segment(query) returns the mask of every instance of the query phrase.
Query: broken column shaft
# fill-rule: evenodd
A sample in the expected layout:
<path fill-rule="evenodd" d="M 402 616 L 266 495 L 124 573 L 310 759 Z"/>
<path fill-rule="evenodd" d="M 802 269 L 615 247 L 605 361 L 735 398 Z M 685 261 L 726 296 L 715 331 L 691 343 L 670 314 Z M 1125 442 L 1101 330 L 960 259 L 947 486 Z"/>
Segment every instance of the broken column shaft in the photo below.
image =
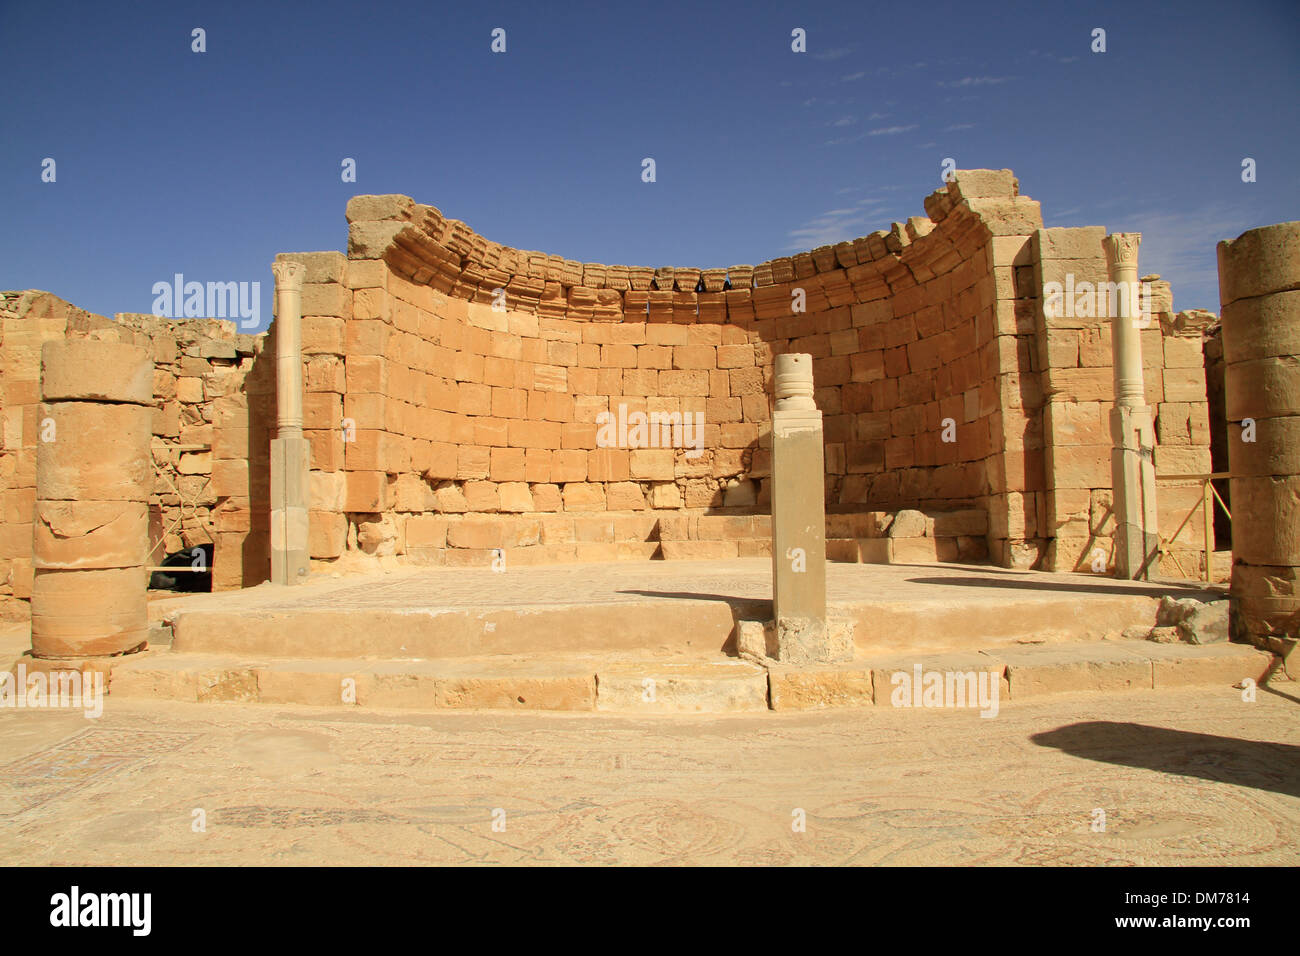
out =
<path fill-rule="evenodd" d="M 775 360 L 775 407 L 772 420 L 772 548 L 775 651 L 778 660 L 796 663 L 838 660 L 851 655 L 851 644 L 834 641 L 827 625 L 824 497 L 825 491 L 822 414 L 815 406 L 811 355 L 801 353 L 778 355 Z"/>
<path fill-rule="evenodd" d="M 144 348 L 94 339 L 47 342 L 42 349 L 42 392 L 36 466 L 36 496 L 33 544 L 32 653 L 40 658 L 79 658 L 119 654 L 137 649 L 146 643 L 148 631 L 147 595 L 148 503 L 154 482 L 150 444 L 152 432 L 153 363 Z"/>
<path fill-rule="evenodd" d="M 1288 222 L 1251 230 L 1218 246 L 1218 254 L 1231 484 L 1233 562 L 1230 597 L 1233 637 L 1286 654 L 1300 633 L 1300 222 Z"/>

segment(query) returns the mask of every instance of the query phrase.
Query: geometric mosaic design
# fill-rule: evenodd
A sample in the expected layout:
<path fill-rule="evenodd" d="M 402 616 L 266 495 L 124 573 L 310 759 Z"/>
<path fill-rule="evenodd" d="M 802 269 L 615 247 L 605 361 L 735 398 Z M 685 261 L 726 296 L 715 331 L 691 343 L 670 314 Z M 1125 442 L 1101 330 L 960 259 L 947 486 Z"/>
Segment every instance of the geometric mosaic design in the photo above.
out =
<path fill-rule="evenodd" d="M 88 729 L 54 745 L 0 767 L 0 817 L 8 817 L 31 810 L 86 787 L 129 766 L 140 764 L 154 756 L 180 749 L 199 735 L 193 734 L 145 731 Z"/>

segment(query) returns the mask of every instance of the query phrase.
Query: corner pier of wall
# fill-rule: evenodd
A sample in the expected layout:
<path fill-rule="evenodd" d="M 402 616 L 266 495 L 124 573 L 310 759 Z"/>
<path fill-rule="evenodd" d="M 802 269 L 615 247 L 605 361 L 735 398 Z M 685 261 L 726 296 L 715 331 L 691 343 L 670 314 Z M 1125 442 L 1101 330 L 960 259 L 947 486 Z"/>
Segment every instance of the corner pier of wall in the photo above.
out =
<path fill-rule="evenodd" d="M 860 238 L 757 264 L 713 268 L 609 266 L 503 246 L 405 195 L 357 196 L 348 203 L 349 252 L 280 254 L 302 265 L 303 437 L 310 443 L 309 555 L 327 563 L 355 550 L 429 564 L 487 564 L 499 553 L 520 561 L 608 560 L 643 557 L 730 557 L 771 553 L 772 377 L 776 355 L 806 353 L 813 364 L 815 402 L 824 415 L 825 509 L 830 523 L 858 541 L 886 532 L 892 511 L 921 509 L 934 560 L 990 561 L 1001 566 L 1083 571 L 1112 533 L 1096 513 L 1110 504 L 1111 351 L 1087 321 L 1063 323 L 1043 315 L 1041 288 L 1065 269 L 1105 282 L 1104 229 L 1044 229 L 1038 203 L 1022 195 L 1011 170 L 966 170 L 924 200 L 927 214 Z M 671 443 L 601 441 L 602 416 L 702 416 L 700 452 Z M 1148 404 L 1158 411 L 1166 397 L 1148 376 Z M 1164 363 L 1160 326 L 1148 354 Z M 961 516 L 940 538 L 939 515 Z"/>

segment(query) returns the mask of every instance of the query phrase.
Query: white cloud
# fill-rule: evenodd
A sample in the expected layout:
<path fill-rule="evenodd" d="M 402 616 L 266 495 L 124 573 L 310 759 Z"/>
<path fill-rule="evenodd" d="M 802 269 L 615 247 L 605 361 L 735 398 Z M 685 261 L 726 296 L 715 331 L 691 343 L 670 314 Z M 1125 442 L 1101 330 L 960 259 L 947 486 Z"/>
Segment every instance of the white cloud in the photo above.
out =
<path fill-rule="evenodd" d="M 788 233 L 789 242 L 786 248 L 789 251 L 800 251 L 848 240 L 864 234 L 870 230 L 866 228 L 869 222 L 867 213 L 863 210 L 845 209 L 832 209 L 802 224 Z"/>
<path fill-rule="evenodd" d="M 1252 220 L 1250 212 L 1227 203 L 1217 203 L 1198 210 L 1169 212 L 1157 211 L 1129 213 L 1106 224 L 1110 232 L 1132 231 L 1141 232 L 1143 236 L 1139 252 L 1139 268 L 1142 275 L 1157 273 L 1172 284 L 1176 309 L 1203 308 L 1218 312 L 1217 244 L 1220 240 L 1232 238 L 1261 223 Z"/>
<path fill-rule="evenodd" d="M 872 136 L 885 135 L 895 135 L 910 131 L 919 127 L 915 124 L 904 126 L 893 126 L 874 129 L 870 131 L 868 135 Z"/>
<path fill-rule="evenodd" d="M 976 77 L 967 76 L 955 81 L 940 81 L 936 84 L 941 87 L 960 88 L 978 86 L 995 85 L 1007 82 L 1012 77 L 974 76 Z"/>
<path fill-rule="evenodd" d="M 1036 50 L 1030 50 L 1027 56 L 1034 57 L 1038 57 L 1056 61 L 1056 62 L 1064 64 L 1076 61 L 1080 58 L 1077 56 L 1061 57 L 1056 54 L 1043 52 Z"/>

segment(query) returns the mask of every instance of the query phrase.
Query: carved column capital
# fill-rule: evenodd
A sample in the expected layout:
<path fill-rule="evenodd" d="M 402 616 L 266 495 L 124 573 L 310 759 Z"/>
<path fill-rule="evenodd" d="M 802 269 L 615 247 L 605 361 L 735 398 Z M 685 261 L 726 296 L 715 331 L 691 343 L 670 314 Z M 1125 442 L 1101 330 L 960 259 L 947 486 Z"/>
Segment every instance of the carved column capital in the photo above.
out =
<path fill-rule="evenodd" d="M 271 268 L 276 280 L 277 291 L 301 292 L 306 271 L 305 264 L 295 261 L 281 260 L 272 263 Z"/>
<path fill-rule="evenodd" d="M 1142 236 L 1141 233 L 1114 233 L 1106 236 L 1102 242 L 1107 260 L 1108 266 L 1115 268 L 1131 267 L 1135 269 L 1137 265 L 1138 251 Z"/>

